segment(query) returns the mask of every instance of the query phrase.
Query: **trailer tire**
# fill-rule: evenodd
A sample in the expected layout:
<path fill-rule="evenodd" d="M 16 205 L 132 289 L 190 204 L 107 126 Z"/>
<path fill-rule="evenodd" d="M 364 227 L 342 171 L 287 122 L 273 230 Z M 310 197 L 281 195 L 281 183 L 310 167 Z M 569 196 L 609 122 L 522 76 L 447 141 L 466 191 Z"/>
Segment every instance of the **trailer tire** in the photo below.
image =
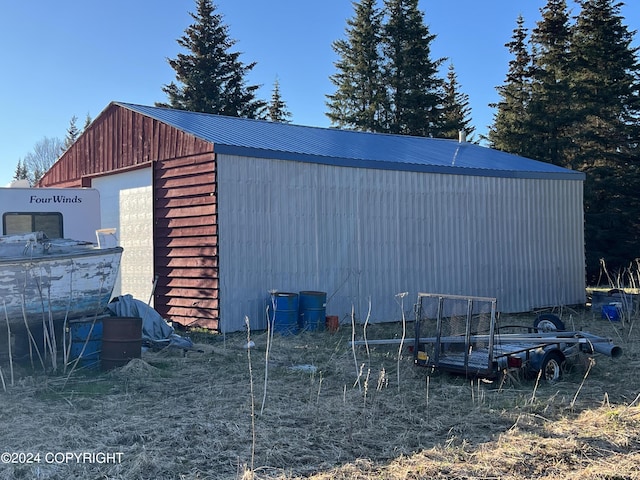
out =
<path fill-rule="evenodd" d="M 552 351 L 546 355 L 541 364 L 540 373 L 541 371 L 540 377 L 550 383 L 554 383 L 561 379 L 564 366 L 564 358 L 562 354 L 556 351 Z"/>
<path fill-rule="evenodd" d="M 538 333 L 550 332 L 555 331 L 565 331 L 565 326 L 558 316 L 551 314 L 541 314 L 536 317 L 534 323 L 534 327 Z"/>

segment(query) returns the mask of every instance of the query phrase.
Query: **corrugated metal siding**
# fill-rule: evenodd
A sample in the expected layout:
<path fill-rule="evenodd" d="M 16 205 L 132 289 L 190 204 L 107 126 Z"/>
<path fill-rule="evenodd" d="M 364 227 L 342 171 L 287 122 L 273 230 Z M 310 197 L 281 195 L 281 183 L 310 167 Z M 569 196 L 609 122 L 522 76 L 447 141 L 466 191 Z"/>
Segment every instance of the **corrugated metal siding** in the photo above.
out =
<path fill-rule="evenodd" d="M 158 280 L 155 302 L 156 310 L 163 316 L 183 325 L 217 329 L 219 313 L 218 294 L 219 277 L 218 270 L 218 246 L 215 162 L 214 153 L 203 154 L 156 162 L 154 166 L 154 185 L 155 199 L 154 206 L 155 226 L 154 230 L 155 246 L 154 264 Z"/>
<path fill-rule="evenodd" d="M 221 327 L 225 332 L 241 329 L 247 314 L 255 328 L 264 328 L 264 309 L 271 289 L 286 291 L 318 290 L 328 292 L 327 312 L 344 317 L 354 307 L 359 320 L 364 320 L 371 299 L 371 321 L 398 320 L 402 316 L 394 295 L 406 291 L 411 297 L 404 302 L 409 316 L 413 300 L 419 291 L 497 297 L 502 312 L 528 311 L 535 307 L 584 303 L 584 260 L 581 180 L 539 180 L 434 174 L 349 168 L 275 160 L 218 155 L 221 289 Z"/>

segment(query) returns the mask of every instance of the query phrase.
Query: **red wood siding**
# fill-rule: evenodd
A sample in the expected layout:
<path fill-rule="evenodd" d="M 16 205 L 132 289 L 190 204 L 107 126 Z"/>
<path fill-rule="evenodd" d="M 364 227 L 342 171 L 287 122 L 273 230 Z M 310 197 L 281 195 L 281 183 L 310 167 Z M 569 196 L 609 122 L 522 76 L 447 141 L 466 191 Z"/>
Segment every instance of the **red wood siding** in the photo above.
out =
<path fill-rule="evenodd" d="M 91 178 L 153 165 L 154 214 L 154 269 L 158 279 L 154 301 L 155 308 L 163 317 L 185 326 L 194 326 L 217 329 L 219 313 L 218 297 L 219 291 L 216 179 L 215 172 L 215 157 L 212 144 L 170 126 L 112 103 L 105 110 L 63 155 L 42 178 L 38 186 L 57 187 L 91 186 Z"/>
<path fill-rule="evenodd" d="M 47 172 L 39 183 L 39 186 L 56 187 L 72 187 L 86 185 L 91 177 L 114 173 L 147 166 L 153 162 L 214 151 L 212 144 L 170 126 L 112 103 L 103 112 Z"/>
<path fill-rule="evenodd" d="M 156 308 L 161 315 L 185 326 L 195 326 L 218 329 L 219 308 L 218 297 L 219 290 L 217 215 L 215 161 L 213 153 L 208 153 L 154 162 L 154 226 L 155 248 L 154 260 L 156 273 L 159 277 L 156 293 Z"/>

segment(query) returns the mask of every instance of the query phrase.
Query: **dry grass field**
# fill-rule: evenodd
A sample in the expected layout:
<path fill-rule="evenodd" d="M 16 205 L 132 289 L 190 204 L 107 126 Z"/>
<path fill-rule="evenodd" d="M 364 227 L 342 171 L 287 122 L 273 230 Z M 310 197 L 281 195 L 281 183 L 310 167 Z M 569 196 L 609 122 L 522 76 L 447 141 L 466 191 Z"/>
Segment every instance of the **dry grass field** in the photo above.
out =
<path fill-rule="evenodd" d="M 515 379 L 499 384 L 424 370 L 413 365 L 412 353 L 395 345 L 349 347 L 352 336 L 362 337 L 362 325 L 352 330 L 348 317 L 337 332 L 315 332 L 286 337 L 276 335 L 269 343 L 265 331 L 223 336 L 191 333 L 199 351 L 144 352 L 141 359 L 109 372 L 76 371 L 70 376 L 15 365 L 12 386 L 7 363 L 1 365 L 4 385 L 0 390 L 0 435 L 3 454 L 0 479 L 423 479 L 640 479 L 640 326 L 633 322 L 609 323 L 588 310 L 564 310 L 563 319 L 569 327 L 613 338 L 625 351 L 617 361 L 601 355 L 585 358 L 566 372 L 562 381 L 554 384 Z M 398 338 L 402 333 L 401 323 L 368 326 L 367 338 Z M 528 325 L 535 318 L 533 314 L 514 318 Z M 255 348 L 245 349 L 248 338 L 255 343 Z"/>

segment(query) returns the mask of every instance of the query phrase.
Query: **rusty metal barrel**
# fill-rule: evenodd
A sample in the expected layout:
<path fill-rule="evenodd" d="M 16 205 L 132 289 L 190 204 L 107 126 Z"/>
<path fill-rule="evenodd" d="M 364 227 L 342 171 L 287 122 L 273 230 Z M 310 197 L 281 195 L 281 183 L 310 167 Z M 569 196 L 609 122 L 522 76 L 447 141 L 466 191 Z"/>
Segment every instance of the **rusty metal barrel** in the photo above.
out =
<path fill-rule="evenodd" d="M 141 357 L 142 331 L 142 319 L 138 317 L 107 317 L 102 319 L 102 349 L 101 362 L 102 370 L 108 370 L 126 365 L 130 360 Z"/>

